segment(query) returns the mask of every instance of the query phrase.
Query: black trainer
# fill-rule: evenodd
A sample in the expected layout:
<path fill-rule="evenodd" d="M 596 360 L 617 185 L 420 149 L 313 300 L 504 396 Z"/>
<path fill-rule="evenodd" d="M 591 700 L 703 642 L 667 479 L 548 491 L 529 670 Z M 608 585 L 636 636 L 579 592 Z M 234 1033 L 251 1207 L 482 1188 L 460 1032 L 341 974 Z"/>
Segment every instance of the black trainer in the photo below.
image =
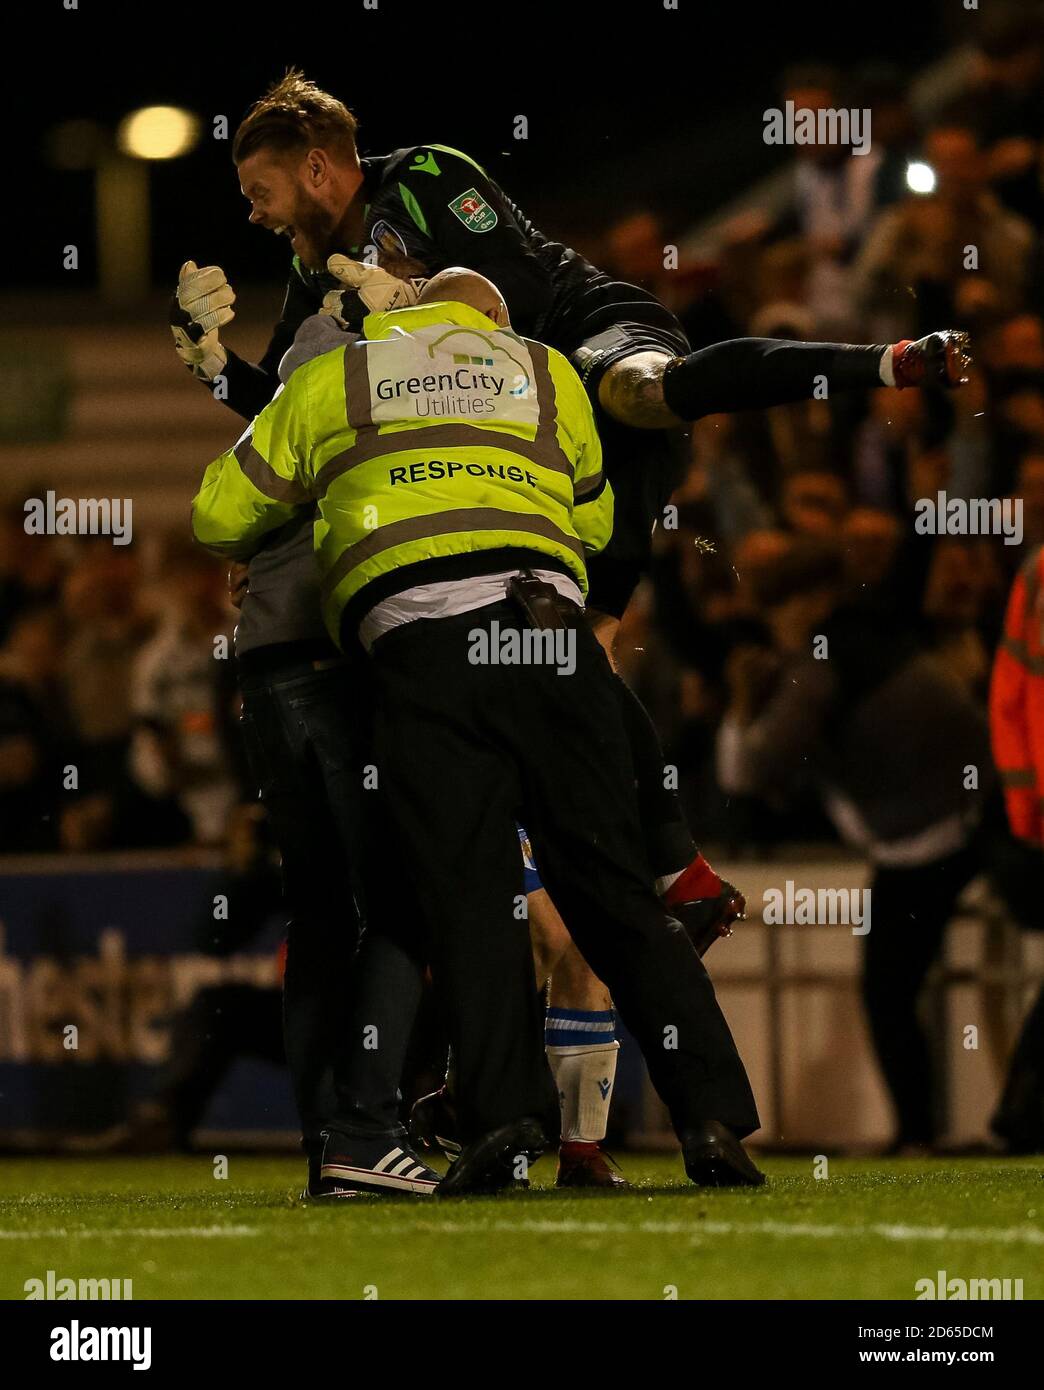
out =
<path fill-rule="evenodd" d="M 362 1197 L 374 1194 L 364 1193 L 338 1180 L 332 1179 L 324 1179 L 321 1174 L 322 1152 L 321 1148 L 308 1154 L 308 1178 L 306 1187 L 300 1192 L 300 1199 L 304 1201 Z"/>
<path fill-rule="evenodd" d="M 700 1186 L 718 1187 L 733 1186 L 759 1186 L 765 1182 L 765 1177 L 749 1157 L 739 1141 L 724 1124 L 717 1121 L 709 1121 L 683 1135 L 682 1142 L 685 1170 L 691 1181 Z"/>
<path fill-rule="evenodd" d="M 440 1183 L 439 1174 L 428 1167 L 408 1145 L 384 1137 L 370 1138 L 349 1135 L 335 1131 L 326 1131 L 319 1176 L 323 1184 L 332 1183 L 337 1185 L 337 1192 L 323 1191 L 315 1195 L 342 1197 L 355 1194 L 387 1195 L 397 1193 L 431 1195 Z"/>
<path fill-rule="evenodd" d="M 528 1188 L 528 1177 L 518 1175 L 518 1160 L 524 1157 L 526 1170 L 547 1148 L 547 1139 L 543 1127 L 536 1119 L 526 1118 L 503 1125 L 485 1134 L 463 1148 L 438 1187 L 438 1196 L 493 1194 L 508 1188 Z"/>

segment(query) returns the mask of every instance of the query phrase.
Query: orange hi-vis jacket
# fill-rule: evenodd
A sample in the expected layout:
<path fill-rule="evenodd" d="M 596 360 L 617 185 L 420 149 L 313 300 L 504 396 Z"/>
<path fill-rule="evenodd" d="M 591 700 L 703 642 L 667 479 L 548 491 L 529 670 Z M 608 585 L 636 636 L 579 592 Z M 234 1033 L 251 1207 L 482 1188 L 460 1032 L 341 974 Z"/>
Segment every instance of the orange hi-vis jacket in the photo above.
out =
<path fill-rule="evenodd" d="M 1015 579 L 1009 599 L 1003 636 L 995 658 L 990 691 L 990 724 L 994 759 L 1001 778 L 1010 828 L 1015 836 L 1044 849 L 1044 547 L 1039 548 L 1030 556 Z"/>

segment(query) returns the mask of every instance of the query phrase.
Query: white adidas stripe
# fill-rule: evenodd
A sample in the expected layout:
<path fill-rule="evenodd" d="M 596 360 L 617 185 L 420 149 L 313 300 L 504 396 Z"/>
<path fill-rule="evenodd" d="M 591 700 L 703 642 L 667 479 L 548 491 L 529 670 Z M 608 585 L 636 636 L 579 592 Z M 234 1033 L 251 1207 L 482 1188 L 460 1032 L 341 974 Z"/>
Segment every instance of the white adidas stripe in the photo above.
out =
<path fill-rule="evenodd" d="M 400 1158 L 404 1157 L 404 1153 L 401 1147 L 395 1147 L 373 1166 L 373 1171 L 378 1172 L 383 1172 L 388 1171 L 390 1165 L 394 1163 Z"/>
<path fill-rule="evenodd" d="M 324 1164 L 321 1170 L 322 1178 L 344 1178 L 363 1185 L 418 1192 L 431 1192 L 438 1184 L 438 1179 L 428 1179 L 411 1174 L 410 1176 L 381 1172 L 376 1169 L 351 1167 L 346 1165 Z M 417 1172 L 422 1174 L 425 1170 L 419 1166 Z"/>

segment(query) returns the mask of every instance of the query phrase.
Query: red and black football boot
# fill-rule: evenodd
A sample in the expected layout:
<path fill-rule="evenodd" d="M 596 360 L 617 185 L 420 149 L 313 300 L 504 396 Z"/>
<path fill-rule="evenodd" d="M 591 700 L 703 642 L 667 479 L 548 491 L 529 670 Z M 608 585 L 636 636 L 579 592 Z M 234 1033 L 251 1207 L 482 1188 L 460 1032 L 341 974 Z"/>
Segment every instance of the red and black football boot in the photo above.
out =
<path fill-rule="evenodd" d="M 933 385 L 954 389 L 968 382 L 966 373 L 972 362 L 968 333 L 957 330 L 943 330 L 928 335 L 918 340 L 905 340 L 892 346 L 892 368 L 896 387 L 900 389 Z"/>
<path fill-rule="evenodd" d="M 565 1141 L 560 1145 L 556 1185 L 560 1188 L 625 1188 L 629 1185 L 609 1155 L 604 1152 L 598 1142 Z"/>
<path fill-rule="evenodd" d="M 744 895 L 736 888 L 725 880 L 721 880 L 721 891 L 715 896 L 668 904 L 670 911 L 681 923 L 700 957 L 704 956 L 716 940 L 732 936 L 734 923 L 746 918 L 746 905 Z"/>

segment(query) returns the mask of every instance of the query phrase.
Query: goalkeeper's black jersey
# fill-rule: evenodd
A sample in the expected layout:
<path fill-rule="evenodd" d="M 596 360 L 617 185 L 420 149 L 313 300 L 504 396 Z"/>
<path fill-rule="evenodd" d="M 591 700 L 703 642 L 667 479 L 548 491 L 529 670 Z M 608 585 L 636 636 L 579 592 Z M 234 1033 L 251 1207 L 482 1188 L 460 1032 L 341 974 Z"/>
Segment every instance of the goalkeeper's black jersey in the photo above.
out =
<path fill-rule="evenodd" d="M 343 248 L 346 254 L 376 263 L 400 276 L 430 276 L 452 265 L 464 265 L 485 275 L 497 285 L 506 300 L 514 331 L 556 346 L 570 306 L 585 285 L 604 277 L 577 252 L 544 236 L 471 157 L 442 145 L 420 145 L 361 160 L 364 182 L 359 195 L 365 202 L 364 239 L 360 245 Z M 229 351 L 225 372 L 228 405 L 249 419 L 269 402 L 278 384 L 277 367 L 303 319 L 318 311 L 325 293 L 339 285 L 328 273 L 308 270 L 295 260 L 282 313 L 266 352 L 256 367 Z"/>

